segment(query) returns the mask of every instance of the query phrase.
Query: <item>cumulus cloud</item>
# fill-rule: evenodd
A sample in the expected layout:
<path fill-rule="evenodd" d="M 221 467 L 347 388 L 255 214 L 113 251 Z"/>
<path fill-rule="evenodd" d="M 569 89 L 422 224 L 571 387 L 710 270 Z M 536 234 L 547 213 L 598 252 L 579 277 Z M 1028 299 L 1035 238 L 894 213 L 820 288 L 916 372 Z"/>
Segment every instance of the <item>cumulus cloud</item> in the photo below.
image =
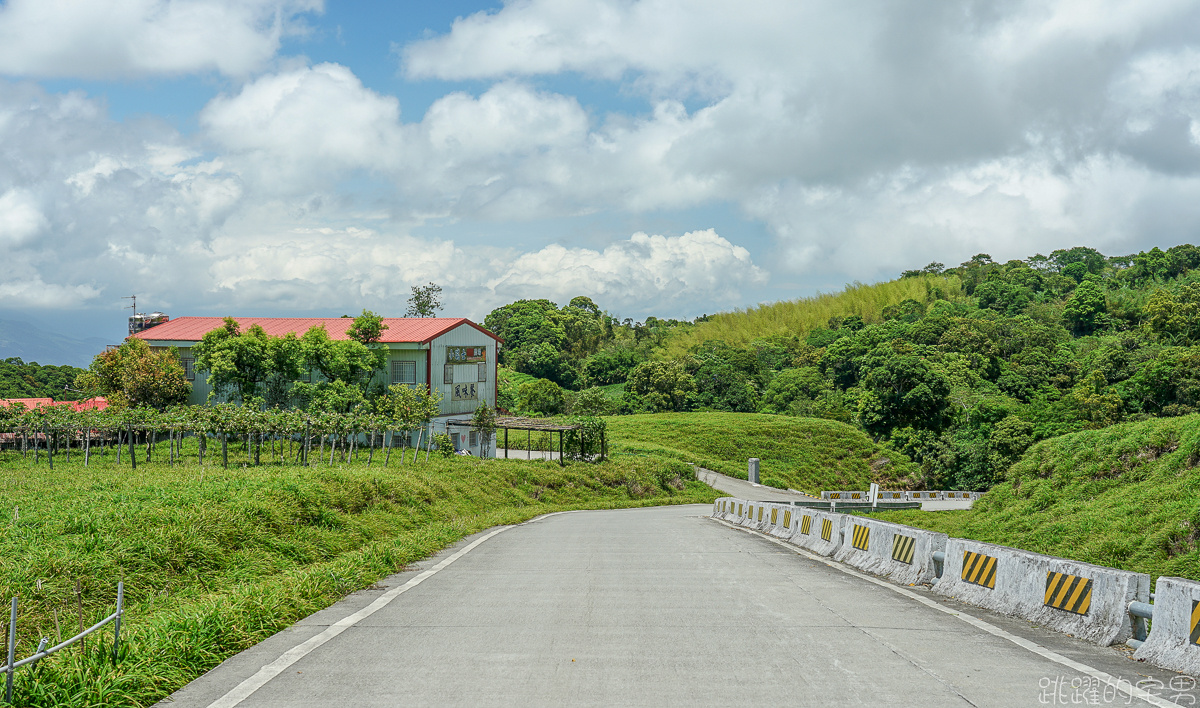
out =
<path fill-rule="evenodd" d="M 681 301 L 729 304 L 734 301 L 743 286 L 761 283 L 765 276 L 753 263 L 748 251 L 709 230 L 686 233 L 676 238 L 637 232 L 627 240 L 612 244 L 600 251 L 583 248 L 566 248 L 556 243 L 516 258 L 489 286 L 501 296 L 511 299 L 530 293 L 546 293 L 550 298 L 566 299 L 582 293 L 604 302 L 613 302 L 629 306 L 647 299 L 665 305 Z"/>
<path fill-rule="evenodd" d="M 303 30 L 301 14 L 321 11 L 323 0 L 10 0 L 0 7 L 0 74 L 40 77 L 111 78 L 213 72 L 240 77 L 262 68 L 277 53 L 282 35 Z"/>
<path fill-rule="evenodd" d="M 400 312 L 413 284 L 435 281 L 444 287 L 448 307 L 481 319 L 495 306 L 521 298 L 545 297 L 564 302 L 577 295 L 588 295 L 609 306 L 641 316 L 652 312 L 679 311 L 681 305 L 727 306 L 736 302 L 740 288 L 761 282 L 764 276 L 747 251 L 710 230 L 690 232 L 677 237 L 636 233 L 599 251 L 552 244 L 536 251 L 522 253 L 503 248 L 469 247 L 446 240 L 429 240 L 359 228 L 340 229 L 295 227 L 267 236 L 260 233 L 253 243 L 233 233 L 213 244 L 211 273 L 218 295 L 290 309 L 309 309 L 357 303 L 386 312 Z"/>
<path fill-rule="evenodd" d="M 834 264 L 846 274 L 895 272 L 894 253 L 937 243 L 945 258 L 979 249 L 979 243 L 1040 244 L 1047 248 L 1099 240 L 1128 250 L 1169 236 L 1144 215 L 1165 206 L 1195 230 L 1191 183 L 1200 169 L 1200 97 L 1196 42 L 1177 30 L 1200 21 L 1200 5 L 1182 0 L 1038 1 L 992 5 L 969 2 L 890 3 L 762 2 L 751 8 L 731 0 L 706 3 L 703 13 L 673 0 L 574 2 L 526 0 L 458 19 L 448 33 L 407 45 L 401 53 L 403 71 L 412 78 L 511 81 L 515 78 L 576 73 L 646 97 L 653 110 L 642 116 L 609 116 L 589 133 L 590 144 L 571 165 L 588 164 L 598 179 L 576 181 L 571 199 L 627 209 L 672 208 L 724 198 L 736 202 L 775 233 L 782 264 L 811 273 Z M 1115 184 L 1135 186 L 1113 202 L 1088 199 Z M 848 254 L 834 263 L 822 259 L 835 252 Z"/>

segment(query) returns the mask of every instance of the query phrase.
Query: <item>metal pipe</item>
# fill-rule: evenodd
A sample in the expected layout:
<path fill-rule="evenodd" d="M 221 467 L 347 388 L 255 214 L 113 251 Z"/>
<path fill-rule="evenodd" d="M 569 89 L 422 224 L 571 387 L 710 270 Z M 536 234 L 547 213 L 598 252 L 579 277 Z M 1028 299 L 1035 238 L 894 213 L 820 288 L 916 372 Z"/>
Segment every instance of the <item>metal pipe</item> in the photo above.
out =
<path fill-rule="evenodd" d="M 121 618 L 123 611 L 123 581 L 119 581 L 117 592 L 117 604 L 115 613 L 114 636 L 114 642 L 112 656 L 114 665 L 116 664 L 118 656 Z"/>
<path fill-rule="evenodd" d="M 73 637 L 44 651 L 40 656 L 36 654 L 15 663 L 12 668 L 16 669 L 35 662 L 62 649 L 66 648 L 79 641 L 90 634 L 105 626 L 116 619 L 117 615 L 114 613 Z"/>
<path fill-rule="evenodd" d="M 1154 605 L 1132 600 L 1129 604 L 1128 611 L 1131 616 L 1147 619 L 1153 619 L 1153 611 Z"/>
<path fill-rule="evenodd" d="M 15 671 L 15 655 L 16 625 L 18 605 L 18 599 L 14 597 L 11 604 L 11 610 L 7 648 L 7 660 L 5 702 L 11 705 L 12 699 L 12 694 L 13 678 Z"/>
<path fill-rule="evenodd" d="M 35 656 L 42 653 L 45 647 L 48 642 L 48 638 L 43 637 L 40 641 L 36 653 L 35 651 Z M 35 664 L 37 662 L 32 662 Z"/>

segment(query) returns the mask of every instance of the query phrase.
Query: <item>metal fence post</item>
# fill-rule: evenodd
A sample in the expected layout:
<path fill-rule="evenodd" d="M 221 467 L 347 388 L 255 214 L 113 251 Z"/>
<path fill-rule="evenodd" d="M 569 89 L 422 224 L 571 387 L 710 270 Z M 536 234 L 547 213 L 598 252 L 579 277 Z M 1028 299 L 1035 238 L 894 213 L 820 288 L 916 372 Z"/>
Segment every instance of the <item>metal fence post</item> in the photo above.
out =
<path fill-rule="evenodd" d="M 18 599 L 14 597 L 11 604 L 11 613 L 9 627 L 7 649 L 7 658 L 5 702 L 11 704 L 15 660 L 16 624 L 18 604 Z"/>
<path fill-rule="evenodd" d="M 123 581 L 118 581 L 117 598 L 116 617 L 114 621 L 114 643 L 112 653 L 112 657 L 114 665 L 117 663 L 118 655 L 120 629 L 123 610 Z"/>

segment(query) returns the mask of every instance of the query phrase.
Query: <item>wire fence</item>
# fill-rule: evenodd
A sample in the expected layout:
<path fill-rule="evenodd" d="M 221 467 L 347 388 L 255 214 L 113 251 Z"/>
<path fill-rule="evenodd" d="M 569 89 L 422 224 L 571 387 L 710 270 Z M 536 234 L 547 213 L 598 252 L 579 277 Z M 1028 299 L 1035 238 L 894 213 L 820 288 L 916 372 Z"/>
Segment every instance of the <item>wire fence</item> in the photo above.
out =
<path fill-rule="evenodd" d="M 5 703 L 11 705 L 14 677 L 17 670 L 27 666 L 34 666 L 37 662 L 82 640 L 86 637 L 111 623 L 114 624 L 114 640 L 111 654 L 114 665 L 117 661 L 120 641 L 120 626 L 124 608 L 124 593 L 123 582 L 118 582 L 115 611 L 89 628 L 66 640 L 50 648 L 45 648 L 50 639 L 43 637 L 39 642 L 37 651 L 32 655 L 19 661 L 16 660 L 16 629 L 18 609 L 18 598 L 12 597 L 10 619 L 8 624 L 7 641 L 7 662 L 1 669 L 5 675 Z"/>

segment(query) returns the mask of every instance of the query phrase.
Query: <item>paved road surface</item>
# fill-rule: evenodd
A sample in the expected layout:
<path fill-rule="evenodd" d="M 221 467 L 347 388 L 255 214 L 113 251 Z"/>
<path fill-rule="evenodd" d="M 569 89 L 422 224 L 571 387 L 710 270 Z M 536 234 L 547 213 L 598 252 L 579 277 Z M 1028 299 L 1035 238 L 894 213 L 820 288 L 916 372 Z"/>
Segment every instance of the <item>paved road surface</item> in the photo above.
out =
<path fill-rule="evenodd" d="M 1084 705 L 1070 680 L 1096 687 L 1096 705 L 1128 705 L 1126 695 L 1102 702 L 1104 688 L 1074 669 L 902 593 L 934 598 L 925 590 L 871 582 L 762 538 L 709 519 L 707 505 L 555 514 L 483 539 L 480 535 L 302 622 L 223 664 L 160 705 L 195 708 L 213 705 L 254 707 L 353 706 L 995 706 Z M 1132 662 L 1118 650 L 1091 647 L 1017 621 L 951 607 L 1069 659 L 1136 682 L 1149 673 L 1165 683 L 1173 675 Z M 241 683 L 274 662 L 278 672 L 257 673 L 261 686 L 252 692 Z M 308 649 L 305 640 L 335 635 Z M 410 588 L 384 605 L 379 598 Z"/>

